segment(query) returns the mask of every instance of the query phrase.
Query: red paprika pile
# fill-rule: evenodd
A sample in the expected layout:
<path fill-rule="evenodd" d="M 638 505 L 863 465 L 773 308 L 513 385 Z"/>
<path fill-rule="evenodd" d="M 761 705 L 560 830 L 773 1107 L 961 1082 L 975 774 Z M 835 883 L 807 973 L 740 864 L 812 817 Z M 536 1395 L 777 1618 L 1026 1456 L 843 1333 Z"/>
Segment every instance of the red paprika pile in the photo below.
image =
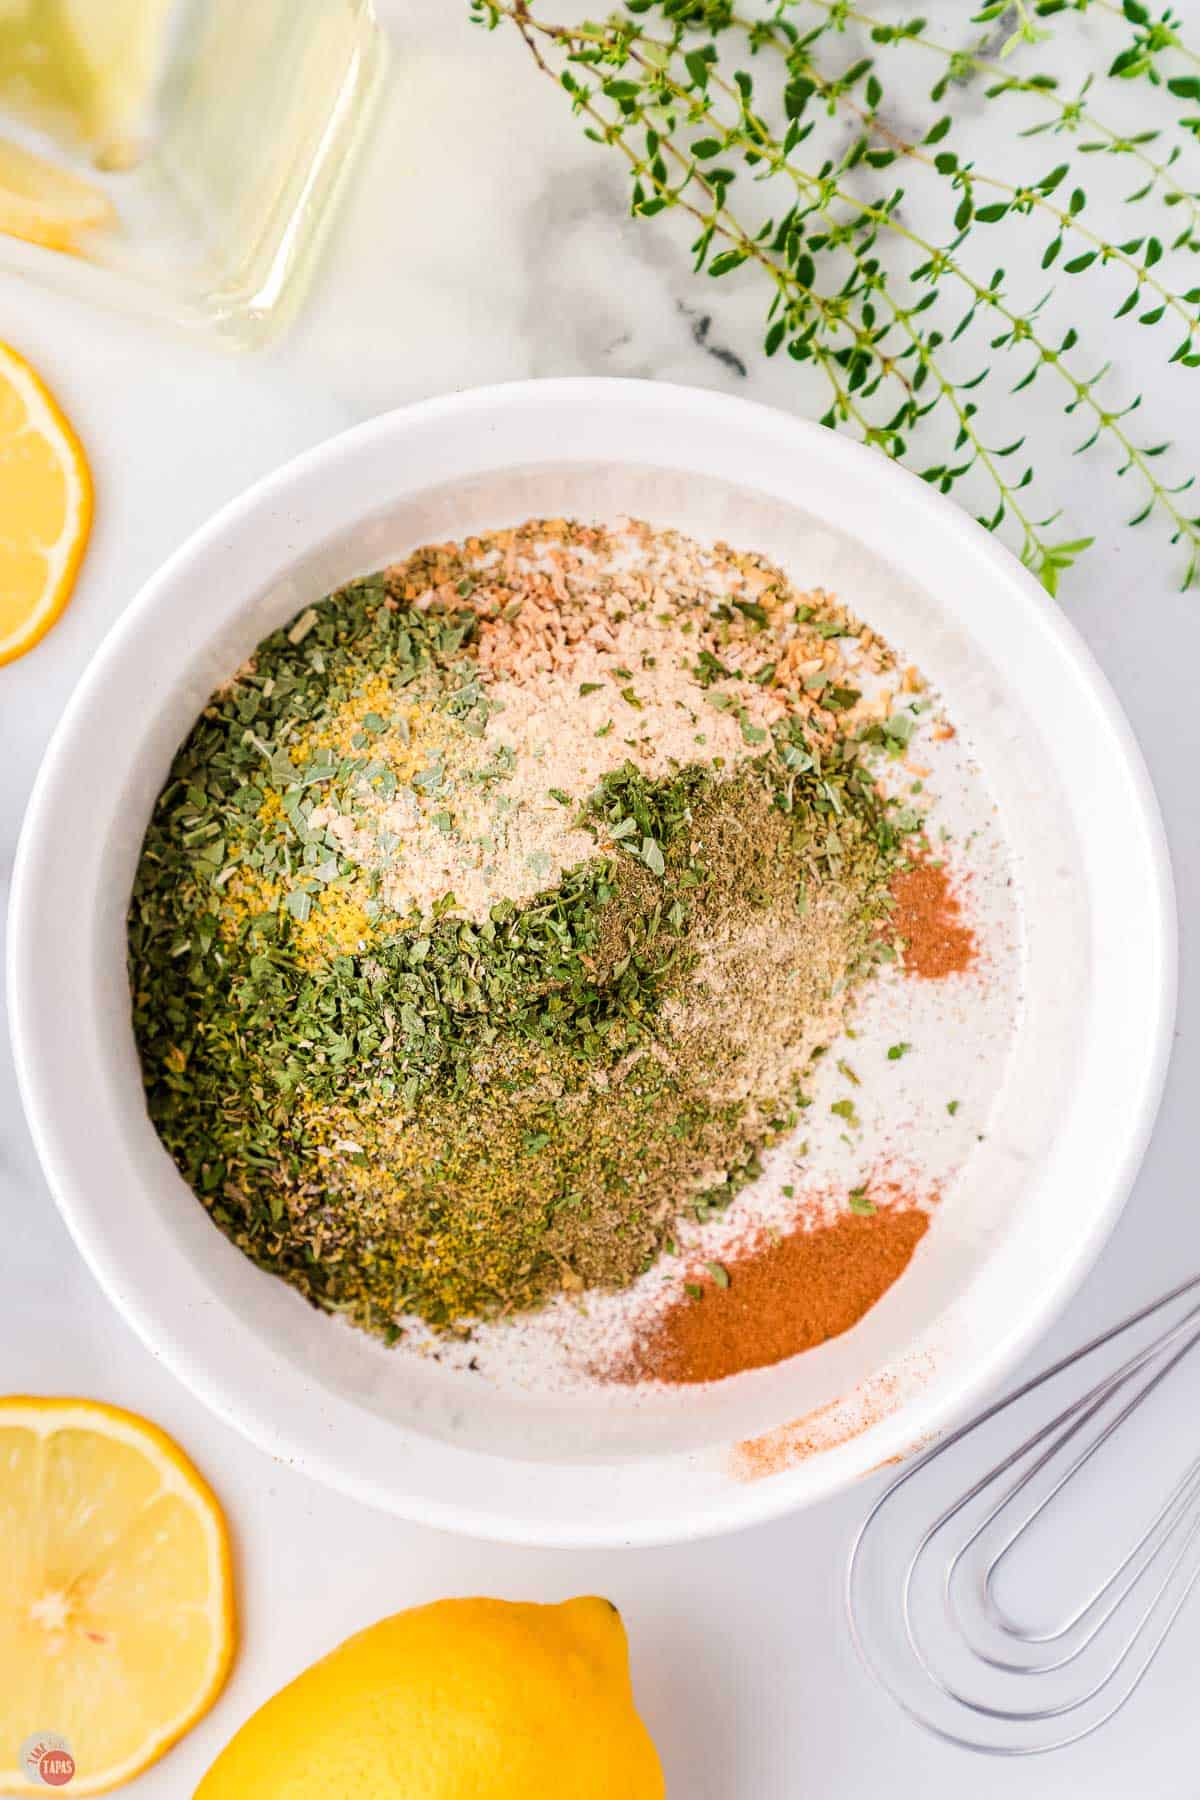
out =
<path fill-rule="evenodd" d="M 801 1224 L 784 1236 L 763 1237 L 720 1265 L 704 1265 L 690 1274 L 683 1294 L 652 1322 L 615 1373 L 624 1381 L 658 1380 L 678 1385 L 711 1381 L 778 1362 L 820 1344 L 854 1326 L 902 1273 L 929 1224 L 928 1214 L 902 1196 L 871 1214 L 846 1213 L 830 1224 L 807 1229 Z"/>
<path fill-rule="evenodd" d="M 907 972 L 922 978 L 935 980 L 970 969 L 976 954 L 976 938 L 964 919 L 945 864 L 934 861 L 918 861 L 891 877 L 890 888 L 895 905 L 889 925 L 905 943 L 904 965 Z"/>

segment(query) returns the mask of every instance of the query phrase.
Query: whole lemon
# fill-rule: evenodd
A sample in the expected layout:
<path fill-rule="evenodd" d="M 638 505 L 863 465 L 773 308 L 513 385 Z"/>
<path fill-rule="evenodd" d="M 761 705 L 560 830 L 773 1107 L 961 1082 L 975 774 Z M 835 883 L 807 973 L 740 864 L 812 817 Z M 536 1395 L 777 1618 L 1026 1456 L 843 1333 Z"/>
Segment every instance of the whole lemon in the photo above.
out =
<path fill-rule="evenodd" d="M 552 1607 L 479 1598 L 443 1601 L 390 1616 L 347 1640 L 268 1701 L 239 1731 L 200 1783 L 197 1800 L 426 1800 L 632 1800 L 663 1800 L 664 1781 L 655 1748 L 633 1705 L 625 1630 L 615 1606 L 599 1597 L 579 1597 Z"/>

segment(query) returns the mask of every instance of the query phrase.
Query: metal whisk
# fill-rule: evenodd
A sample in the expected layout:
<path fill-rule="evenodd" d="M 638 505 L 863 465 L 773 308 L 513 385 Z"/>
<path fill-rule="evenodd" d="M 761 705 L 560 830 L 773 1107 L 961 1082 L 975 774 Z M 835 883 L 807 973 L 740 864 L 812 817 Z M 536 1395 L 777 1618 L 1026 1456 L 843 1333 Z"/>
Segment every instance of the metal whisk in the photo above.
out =
<path fill-rule="evenodd" d="M 946 1741 L 1001 1757 L 1028 1755 L 1066 1746 L 1090 1735 L 1120 1710 L 1143 1681 L 1200 1576 L 1200 1459 L 1195 1432 L 1171 1432 L 1181 1415 L 1169 1409 L 1168 1380 L 1200 1342 L 1199 1274 L 1077 1349 L 954 1431 L 899 1476 L 870 1511 L 850 1553 L 847 1594 L 853 1636 L 864 1662 L 911 1718 Z"/>

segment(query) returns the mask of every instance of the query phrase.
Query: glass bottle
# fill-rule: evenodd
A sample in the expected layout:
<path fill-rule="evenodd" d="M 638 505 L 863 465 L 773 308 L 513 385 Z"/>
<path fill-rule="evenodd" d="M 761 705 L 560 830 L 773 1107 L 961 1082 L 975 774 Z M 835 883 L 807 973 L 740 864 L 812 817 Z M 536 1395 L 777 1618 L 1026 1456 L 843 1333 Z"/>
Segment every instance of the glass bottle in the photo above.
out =
<path fill-rule="evenodd" d="M 243 344 L 260 343 L 286 319 L 299 297 L 382 82 L 387 49 L 369 0 L 0 0 L 0 267 L 188 326 L 206 325 Z"/>

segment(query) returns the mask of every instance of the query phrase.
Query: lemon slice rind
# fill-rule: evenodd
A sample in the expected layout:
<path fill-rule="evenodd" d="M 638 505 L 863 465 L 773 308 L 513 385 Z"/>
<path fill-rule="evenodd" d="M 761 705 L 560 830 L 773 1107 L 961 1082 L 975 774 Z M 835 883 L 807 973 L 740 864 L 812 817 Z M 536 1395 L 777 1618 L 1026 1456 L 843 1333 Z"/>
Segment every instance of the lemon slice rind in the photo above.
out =
<path fill-rule="evenodd" d="M 0 138 L 0 232 L 52 250 L 79 255 L 88 233 L 114 225 L 117 215 L 106 193 L 96 185 L 6 139 Z"/>
<path fill-rule="evenodd" d="M 13 1396 L 0 1398 L 0 1505 L 4 1473 L 3 1438 L 8 1431 L 32 1432 L 45 1441 L 63 1431 L 85 1432 L 139 1454 L 150 1465 L 160 1482 L 147 1505 L 169 1495 L 185 1503 L 201 1528 L 207 1561 L 207 1612 L 212 1647 L 202 1677 L 172 1715 L 155 1722 L 133 1754 L 101 1770 L 80 1770 L 69 1784 L 71 1795 L 101 1795 L 127 1782 L 157 1760 L 209 1710 L 227 1680 L 236 1645 L 231 1556 L 224 1515 L 211 1489 L 180 1449 L 161 1429 L 135 1414 L 107 1404 L 86 1399 Z M 0 1795 L 44 1794 L 45 1784 L 28 1779 L 11 1761 L 15 1746 L 0 1746 Z M 54 1720 L 32 1720 L 29 1730 L 54 1729 Z"/>
<path fill-rule="evenodd" d="M 7 385 L 24 412 L 22 422 L 0 438 L 0 456 L 26 433 L 35 433 L 48 443 L 66 484 L 67 514 L 55 544 L 35 546 L 46 559 L 47 573 L 42 592 L 16 629 L 0 637 L 0 666 L 15 659 L 35 646 L 61 615 L 69 599 L 90 532 L 93 508 L 93 489 L 87 461 L 76 434 L 47 388 L 22 357 L 8 346 L 0 342 L 0 390 Z M 13 523 L 0 516 L 0 540 L 9 540 Z"/>

